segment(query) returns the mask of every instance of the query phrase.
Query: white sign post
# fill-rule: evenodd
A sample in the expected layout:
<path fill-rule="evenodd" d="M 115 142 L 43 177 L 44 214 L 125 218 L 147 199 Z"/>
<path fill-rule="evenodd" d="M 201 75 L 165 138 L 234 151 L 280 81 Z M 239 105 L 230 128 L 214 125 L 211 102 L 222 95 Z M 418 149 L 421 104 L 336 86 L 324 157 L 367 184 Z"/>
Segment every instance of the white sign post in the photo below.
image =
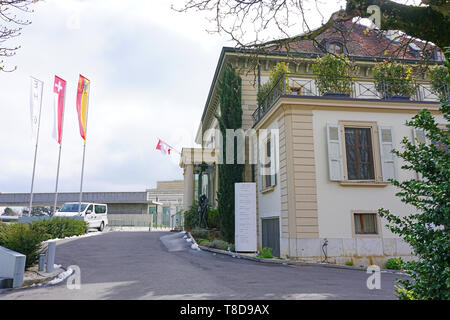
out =
<path fill-rule="evenodd" d="M 256 183 L 235 183 L 235 248 L 236 252 L 256 252 L 257 250 L 256 204 Z"/>

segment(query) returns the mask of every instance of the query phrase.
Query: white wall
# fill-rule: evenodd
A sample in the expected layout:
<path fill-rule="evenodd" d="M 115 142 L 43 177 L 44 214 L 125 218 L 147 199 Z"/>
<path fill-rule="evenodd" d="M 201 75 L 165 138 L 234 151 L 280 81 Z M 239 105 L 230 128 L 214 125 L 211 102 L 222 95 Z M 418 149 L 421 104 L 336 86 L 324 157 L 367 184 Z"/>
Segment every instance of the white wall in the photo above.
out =
<path fill-rule="evenodd" d="M 313 110 L 313 122 L 317 187 L 319 230 L 319 238 L 352 238 L 352 231 L 351 210 L 376 211 L 380 208 L 385 208 L 398 215 L 406 215 L 414 211 L 413 207 L 403 204 L 395 194 L 399 190 L 391 185 L 380 187 L 342 186 L 337 182 L 329 180 L 326 132 L 326 123 L 336 123 L 340 120 L 367 121 L 377 121 L 378 126 L 393 126 L 394 148 L 399 149 L 404 135 L 412 139 L 412 128 L 405 125 L 406 121 L 411 119 L 414 114 L 383 112 L 361 112 Z M 397 159 L 396 165 L 398 181 L 417 177 L 416 173 L 406 171 L 401 169 L 402 163 L 401 159 Z M 382 238 L 389 238 L 396 237 L 385 227 L 386 221 L 382 219 Z M 439 123 L 445 123 L 443 117 L 437 116 Z"/>
<path fill-rule="evenodd" d="M 276 217 L 280 217 L 281 207 L 281 195 L 280 190 L 279 161 L 279 141 L 276 141 L 275 149 L 276 153 L 275 158 L 277 174 L 275 188 L 271 191 L 264 193 L 261 192 L 261 190 L 258 190 L 259 195 L 258 198 L 259 218 Z M 278 122 L 274 120 L 267 129 L 268 135 L 271 134 L 269 130 L 274 129 L 278 129 Z"/>

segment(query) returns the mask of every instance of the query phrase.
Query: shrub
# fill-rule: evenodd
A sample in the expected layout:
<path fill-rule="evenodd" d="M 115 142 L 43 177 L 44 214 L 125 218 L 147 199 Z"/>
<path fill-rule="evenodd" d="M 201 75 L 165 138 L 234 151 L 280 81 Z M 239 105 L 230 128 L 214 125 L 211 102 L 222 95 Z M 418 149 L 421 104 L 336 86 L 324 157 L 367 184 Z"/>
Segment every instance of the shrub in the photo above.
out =
<path fill-rule="evenodd" d="M 219 229 L 220 227 L 220 222 L 219 218 L 218 209 L 209 209 L 207 215 L 207 222 L 208 228 L 215 229 Z"/>
<path fill-rule="evenodd" d="M 349 266 L 353 266 L 353 262 L 351 261 L 347 261 L 346 260 L 345 265 Z"/>
<path fill-rule="evenodd" d="M 316 84 L 320 94 L 323 95 L 327 93 L 342 93 L 351 94 L 351 81 L 357 69 L 352 64 L 350 60 L 343 55 L 334 55 L 328 54 L 324 56 L 316 58 L 316 59 L 312 66 L 313 73 L 317 76 L 316 80 Z"/>
<path fill-rule="evenodd" d="M 290 89 L 288 80 L 285 77 L 285 75 L 289 73 L 289 64 L 282 62 L 278 62 L 271 71 L 269 77 L 269 81 L 260 86 L 258 90 L 257 97 L 258 106 L 261 106 L 271 93 L 276 94 L 282 94 L 284 87 L 287 93 Z M 284 80 L 281 79 L 285 78 Z"/>
<path fill-rule="evenodd" d="M 429 72 L 429 76 L 431 84 L 431 88 L 433 92 L 434 93 L 441 99 L 445 100 L 445 99 L 449 98 L 449 91 L 448 93 L 449 87 L 445 84 L 445 79 L 447 75 L 447 69 L 445 66 L 441 65 L 433 65 L 435 66 L 430 66 L 428 70 Z"/>
<path fill-rule="evenodd" d="M 398 96 L 409 96 L 413 95 L 415 90 L 412 76 L 412 67 L 405 64 L 394 62 L 385 61 L 375 65 L 373 68 L 376 89 L 385 97 Z"/>
<path fill-rule="evenodd" d="M 18 252 L 22 254 L 26 255 L 26 260 L 25 267 L 28 268 L 36 264 L 39 259 L 39 255 L 44 252 L 41 247 L 41 243 L 43 239 L 41 234 L 31 229 L 29 225 L 15 223 L 7 225 L 3 223 L 0 228 L 0 245 L 11 250 Z"/>
<path fill-rule="evenodd" d="M 265 247 L 263 248 L 262 248 L 259 254 L 259 257 L 262 258 L 272 258 L 274 257 L 272 253 L 272 248 Z"/>
<path fill-rule="evenodd" d="M 53 239 L 58 238 L 65 238 L 65 237 L 82 235 L 86 233 L 88 229 L 87 223 L 83 220 L 77 220 L 72 218 L 68 218 L 54 217 L 55 218 L 33 221 L 30 225 L 30 229 L 37 232 L 42 235 L 43 240 Z"/>
<path fill-rule="evenodd" d="M 218 239 L 214 239 L 216 240 L 211 241 L 209 246 L 213 248 L 216 248 L 222 250 L 228 250 L 229 247 L 230 251 L 235 251 L 235 247 L 234 244 L 229 243 L 225 241 Z"/>
<path fill-rule="evenodd" d="M 388 269 L 397 270 L 401 270 L 403 266 L 404 263 L 402 259 L 400 257 L 398 258 L 391 258 L 386 261 L 386 268 Z"/>
<path fill-rule="evenodd" d="M 189 210 L 184 213 L 184 229 L 189 231 L 199 226 L 199 221 L 198 206 L 199 205 L 195 204 L 191 206 Z"/>

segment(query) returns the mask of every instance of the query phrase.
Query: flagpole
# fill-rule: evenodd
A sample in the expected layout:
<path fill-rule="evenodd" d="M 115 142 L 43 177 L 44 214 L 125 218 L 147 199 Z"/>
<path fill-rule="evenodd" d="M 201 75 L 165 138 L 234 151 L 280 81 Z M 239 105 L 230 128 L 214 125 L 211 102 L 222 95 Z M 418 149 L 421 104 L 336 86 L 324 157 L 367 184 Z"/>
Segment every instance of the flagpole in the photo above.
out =
<path fill-rule="evenodd" d="M 42 106 L 43 84 L 42 82 L 41 89 L 40 102 L 39 113 L 38 124 L 36 142 L 35 148 L 34 159 L 32 177 L 31 187 L 30 196 L 29 210 L 28 215 L 31 216 L 32 209 L 33 193 L 34 183 L 35 171 L 37 154 L 40 126 L 41 112 Z"/>
<path fill-rule="evenodd" d="M 55 191 L 55 199 L 54 201 L 53 216 L 56 212 L 57 201 L 58 195 L 58 182 L 59 178 L 60 164 L 61 152 L 62 144 L 62 140 L 59 146 L 59 152 L 57 168 L 56 182 Z"/>
<path fill-rule="evenodd" d="M 85 139 L 83 146 L 83 156 L 82 165 L 81 178 L 80 189 L 79 204 L 78 209 L 78 213 L 79 215 L 81 211 L 82 193 L 83 180 L 84 172 L 85 154 L 86 146 L 86 141 Z M 86 135 L 85 133 L 85 137 L 86 139 Z M 87 129 L 87 124 L 86 127 Z"/>
<path fill-rule="evenodd" d="M 79 203 L 78 210 L 78 214 L 79 216 L 81 211 L 82 193 L 83 179 L 84 173 L 85 155 L 86 147 L 87 131 L 88 121 L 89 103 L 90 85 L 90 81 L 89 84 L 89 88 L 87 100 L 86 117 L 85 125 L 84 140 L 83 151 L 82 168 L 81 175 L 80 190 Z"/>

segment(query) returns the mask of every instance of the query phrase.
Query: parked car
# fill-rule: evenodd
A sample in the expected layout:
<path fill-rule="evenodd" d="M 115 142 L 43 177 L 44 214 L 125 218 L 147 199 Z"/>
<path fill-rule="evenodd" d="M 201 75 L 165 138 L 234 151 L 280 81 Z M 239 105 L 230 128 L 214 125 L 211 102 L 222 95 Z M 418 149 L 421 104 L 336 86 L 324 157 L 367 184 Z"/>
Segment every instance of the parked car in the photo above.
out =
<path fill-rule="evenodd" d="M 78 216 L 78 212 L 80 211 L 79 216 L 82 216 L 87 223 L 89 228 L 96 228 L 100 231 L 103 231 L 104 227 L 108 225 L 107 210 L 107 204 L 89 203 L 82 203 L 79 211 L 79 203 L 65 203 L 55 214 L 56 217 L 71 217 Z"/>

